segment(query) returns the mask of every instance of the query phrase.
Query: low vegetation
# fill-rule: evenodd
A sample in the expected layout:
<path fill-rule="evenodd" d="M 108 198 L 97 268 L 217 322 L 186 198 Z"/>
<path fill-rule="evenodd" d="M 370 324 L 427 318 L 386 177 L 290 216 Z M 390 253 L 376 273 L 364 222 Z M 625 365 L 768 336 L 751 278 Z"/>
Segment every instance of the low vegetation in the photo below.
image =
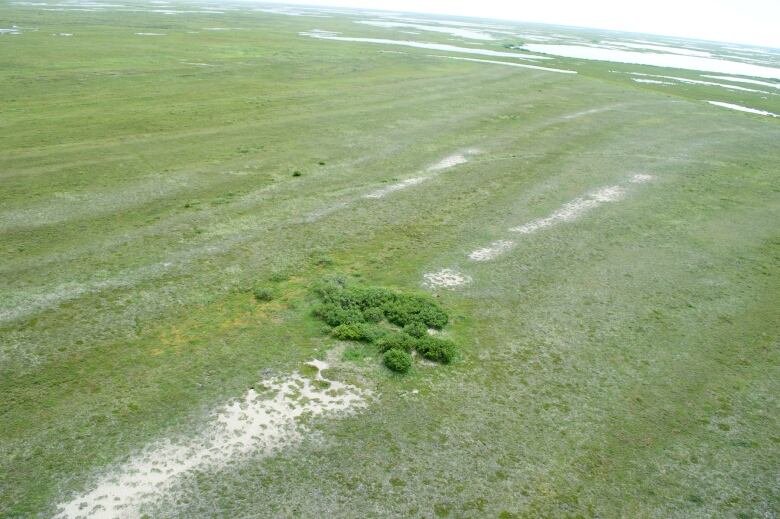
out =
<path fill-rule="evenodd" d="M 406 373 L 411 368 L 412 362 L 412 358 L 410 354 L 404 351 L 393 349 L 384 353 L 383 358 L 384 365 L 393 371 L 400 373 Z"/>
<path fill-rule="evenodd" d="M 377 352 L 383 354 L 384 365 L 395 372 L 404 373 L 411 369 L 413 352 L 428 360 L 448 364 L 457 356 L 457 347 L 453 341 L 430 336 L 429 329 L 440 330 L 449 322 L 449 316 L 434 299 L 425 295 L 407 293 L 350 282 L 345 277 L 330 277 L 317 283 L 311 289 L 319 300 L 313 314 L 332 327 L 331 334 L 335 339 L 368 343 L 376 347 Z"/>
<path fill-rule="evenodd" d="M 271 288 L 265 287 L 255 287 L 252 292 L 255 299 L 259 302 L 266 302 L 270 301 L 274 299 L 274 292 Z"/>

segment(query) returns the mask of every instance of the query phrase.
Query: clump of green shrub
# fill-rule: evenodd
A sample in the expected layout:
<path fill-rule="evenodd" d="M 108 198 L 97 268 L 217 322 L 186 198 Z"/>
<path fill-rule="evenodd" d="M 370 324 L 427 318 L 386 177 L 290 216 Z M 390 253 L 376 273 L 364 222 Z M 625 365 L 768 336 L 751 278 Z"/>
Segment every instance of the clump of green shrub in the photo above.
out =
<path fill-rule="evenodd" d="M 277 272 L 272 273 L 269 277 L 269 281 L 276 283 L 286 281 L 290 278 L 289 277 L 288 275 L 282 272 L 277 271 Z"/>
<path fill-rule="evenodd" d="M 438 362 L 445 364 L 449 364 L 454 358 L 456 354 L 456 347 L 453 341 L 435 337 L 427 336 L 418 340 L 416 347 L 418 353 L 426 359 Z"/>
<path fill-rule="evenodd" d="M 371 307 L 363 311 L 363 316 L 366 322 L 371 322 L 376 323 L 381 322 L 384 318 L 384 312 L 379 308 L 375 307 Z"/>
<path fill-rule="evenodd" d="M 388 351 L 392 349 L 396 349 L 407 352 L 413 351 L 417 345 L 417 340 L 410 336 L 404 333 L 394 333 L 388 335 L 377 342 L 377 347 L 381 353 Z"/>
<path fill-rule="evenodd" d="M 404 295 L 385 305 L 383 309 L 388 320 L 392 323 L 402 327 L 414 323 L 420 323 L 429 327 L 437 329 L 443 328 L 448 323 L 448 316 L 431 297 L 416 295 Z"/>
<path fill-rule="evenodd" d="M 405 325 L 403 329 L 405 333 L 411 336 L 419 339 L 426 336 L 428 331 L 427 327 L 423 324 L 419 322 L 413 322 Z"/>
<path fill-rule="evenodd" d="M 329 325 L 334 327 L 345 324 L 355 324 L 364 322 L 364 318 L 362 312 L 358 309 L 348 307 L 346 308 L 340 306 L 332 303 L 324 303 L 315 308 L 314 315 L 325 321 Z"/>
<path fill-rule="evenodd" d="M 273 300 L 275 295 L 273 290 L 267 287 L 254 287 L 252 291 L 254 298 L 259 302 L 267 302 Z"/>
<path fill-rule="evenodd" d="M 404 373 L 408 372 L 412 364 L 412 358 L 409 353 L 396 349 L 391 349 L 384 353 L 383 357 L 383 361 L 386 367 L 393 371 L 400 373 Z"/>
<path fill-rule="evenodd" d="M 442 329 L 448 322 L 448 315 L 434 299 L 425 295 L 404 293 L 381 287 L 374 287 L 348 282 L 345 277 L 334 276 L 319 281 L 310 288 L 320 301 L 312 313 L 331 327 L 331 336 L 340 340 L 362 342 L 375 346 L 379 353 L 383 354 L 385 365 L 398 372 L 406 372 L 410 368 L 396 369 L 390 366 L 388 361 L 401 368 L 404 362 L 398 359 L 407 358 L 411 367 L 411 353 L 415 351 L 424 358 L 445 364 L 452 362 L 458 351 L 454 341 L 428 336 L 428 328 Z"/>
<path fill-rule="evenodd" d="M 372 343 L 387 335 L 387 331 L 377 326 L 366 323 L 357 323 L 355 324 L 343 324 L 336 327 L 331 332 L 333 337 L 340 340 L 346 340 L 366 342 Z"/>

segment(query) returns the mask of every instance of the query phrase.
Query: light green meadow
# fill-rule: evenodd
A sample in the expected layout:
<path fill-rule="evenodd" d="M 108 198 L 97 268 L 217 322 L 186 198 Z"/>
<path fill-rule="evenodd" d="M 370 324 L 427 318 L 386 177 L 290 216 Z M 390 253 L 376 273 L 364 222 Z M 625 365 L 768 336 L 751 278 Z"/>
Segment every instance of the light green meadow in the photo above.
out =
<path fill-rule="evenodd" d="M 506 22 L 407 15 L 407 22 L 375 13 L 313 10 L 256 4 L 2 2 L 0 33 L 0 516 L 11 518 L 78 517 L 64 508 L 72 502 L 84 517 L 229 518 L 411 517 L 776 518 L 780 508 L 780 118 L 715 106 L 708 100 L 780 115 L 780 79 L 741 75 L 762 84 L 704 77 L 723 73 L 540 55 L 529 59 L 326 38 L 353 37 L 412 41 L 519 54 L 528 43 L 594 45 L 655 37 Z M 391 374 L 371 345 L 336 341 L 312 312 L 311 284 L 334 275 L 398 290 L 432 294 L 451 316 L 443 334 L 460 345 L 456 362 L 439 366 L 417 359 L 408 375 Z M 250 430 L 252 440 L 235 455 L 221 456 L 211 425 L 222 410 L 248 391 L 293 378 L 301 388 L 342 387 L 361 404 L 325 412 L 315 399 L 296 393 L 275 416 L 307 409 L 282 427 L 273 449 L 259 448 L 275 425 Z M 159 456 L 168 439 L 200 454 L 214 447 L 215 459 L 198 464 L 193 453 L 160 469 L 160 487 L 114 511 L 110 494 L 98 506 L 84 498 L 111 478 L 121 481 L 143 453 Z M 780 52 L 656 38 L 657 45 L 677 46 L 780 71 Z M 456 21 L 480 24 L 494 38 L 481 40 L 416 28 L 357 24 L 364 19 L 439 26 Z M 429 276 L 450 268 L 454 286 L 436 286 Z M 575 74 L 445 57 L 508 62 L 569 71 Z M 259 302 L 251 292 L 257 286 L 269 289 L 273 299 Z M 305 364 L 314 358 L 330 362 L 320 373 Z"/>

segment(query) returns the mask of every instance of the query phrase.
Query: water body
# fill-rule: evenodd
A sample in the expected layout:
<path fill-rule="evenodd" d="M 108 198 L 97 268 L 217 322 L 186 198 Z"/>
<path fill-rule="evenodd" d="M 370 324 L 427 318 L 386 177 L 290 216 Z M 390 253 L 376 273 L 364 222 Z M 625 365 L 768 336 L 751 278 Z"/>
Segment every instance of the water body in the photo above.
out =
<path fill-rule="evenodd" d="M 386 45 L 397 45 L 424 49 L 472 54 L 497 57 L 507 57 L 526 60 L 542 60 L 553 59 L 548 57 L 510 52 L 495 51 L 486 49 L 478 49 L 442 44 L 404 40 L 336 36 L 330 33 L 316 31 L 300 32 L 299 35 L 320 39 L 349 42 L 370 43 Z"/>
<path fill-rule="evenodd" d="M 634 64 L 730 74 L 776 79 L 780 79 L 780 68 L 776 68 L 711 58 L 693 56 L 647 52 L 639 52 L 574 45 L 526 44 L 522 48 L 529 51 L 572 58 Z"/>

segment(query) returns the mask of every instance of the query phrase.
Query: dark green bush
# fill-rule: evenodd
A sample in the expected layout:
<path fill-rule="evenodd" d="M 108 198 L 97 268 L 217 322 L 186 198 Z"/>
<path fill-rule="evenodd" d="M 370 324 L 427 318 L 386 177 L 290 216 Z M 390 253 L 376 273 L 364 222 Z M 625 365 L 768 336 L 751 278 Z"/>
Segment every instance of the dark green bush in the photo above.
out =
<path fill-rule="evenodd" d="M 302 176 L 302 174 L 301 172 L 296 170 L 292 174 L 293 177 L 298 177 Z"/>
<path fill-rule="evenodd" d="M 399 326 L 405 326 L 412 323 L 421 323 L 429 327 L 440 329 L 444 327 L 448 321 L 448 316 L 439 306 L 434 300 L 428 297 L 417 295 L 397 295 L 393 300 L 386 303 L 383 307 L 386 318 L 391 322 Z"/>
<path fill-rule="evenodd" d="M 412 364 L 410 353 L 415 350 L 424 358 L 443 363 L 450 363 L 457 353 L 455 344 L 449 340 L 428 336 L 428 328 L 441 329 L 448 323 L 448 316 L 435 300 L 424 295 L 398 293 L 384 288 L 349 284 L 342 276 L 331 276 L 316 283 L 311 289 L 322 302 L 313 313 L 333 328 L 331 332 L 333 337 L 340 340 L 373 343 L 384 356 L 385 362 L 391 370 L 406 372 Z M 403 332 L 392 332 L 379 324 L 385 319 L 403 328 Z"/>
<path fill-rule="evenodd" d="M 378 341 L 388 336 L 391 332 L 379 326 L 373 324 L 365 323 L 360 326 L 361 336 L 361 340 L 373 343 Z"/>
<path fill-rule="evenodd" d="M 366 309 L 362 311 L 365 322 L 371 322 L 376 323 L 381 322 L 384 318 L 384 314 L 380 308 L 376 308 L 372 307 Z"/>
<path fill-rule="evenodd" d="M 388 335 L 377 342 L 377 346 L 380 352 L 388 351 L 392 349 L 396 349 L 407 352 L 411 352 L 417 345 L 417 340 L 410 336 L 404 333 L 394 333 Z"/>
<path fill-rule="evenodd" d="M 404 332 L 413 337 L 417 338 L 421 338 L 426 336 L 428 331 L 427 327 L 423 324 L 419 322 L 415 322 L 413 323 L 409 323 L 403 327 Z"/>
<path fill-rule="evenodd" d="M 356 324 L 343 324 L 336 327 L 332 330 L 332 336 L 340 340 L 346 340 L 368 342 L 374 342 L 385 336 L 388 332 L 377 326 L 365 323 L 358 323 Z"/>
<path fill-rule="evenodd" d="M 362 334 L 358 328 L 358 325 L 352 324 L 341 324 L 332 329 L 331 333 L 334 338 L 341 340 L 345 340 L 356 341 L 360 340 Z"/>
<path fill-rule="evenodd" d="M 274 294 L 273 290 L 267 287 L 255 287 L 252 292 L 256 300 L 261 302 L 265 302 L 270 301 L 274 298 Z"/>
<path fill-rule="evenodd" d="M 344 324 L 353 324 L 362 323 L 364 319 L 362 313 L 356 308 L 345 309 L 332 303 L 324 303 L 315 308 L 314 315 L 324 321 L 329 325 L 334 327 Z"/>
<path fill-rule="evenodd" d="M 412 364 L 412 358 L 410 354 L 404 351 L 396 349 L 392 349 L 385 352 L 383 356 L 384 365 L 393 371 L 400 373 L 404 373 L 408 372 Z"/>
<path fill-rule="evenodd" d="M 418 340 L 416 347 L 417 352 L 426 359 L 447 364 L 453 360 L 457 352 L 456 346 L 451 340 L 428 336 Z"/>
<path fill-rule="evenodd" d="M 365 310 L 372 308 L 380 309 L 385 304 L 393 300 L 395 296 L 392 292 L 386 289 L 371 287 L 340 287 L 330 285 L 321 297 L 326 300 L 334 303 L 344 308 L 355 307 Z"/>

